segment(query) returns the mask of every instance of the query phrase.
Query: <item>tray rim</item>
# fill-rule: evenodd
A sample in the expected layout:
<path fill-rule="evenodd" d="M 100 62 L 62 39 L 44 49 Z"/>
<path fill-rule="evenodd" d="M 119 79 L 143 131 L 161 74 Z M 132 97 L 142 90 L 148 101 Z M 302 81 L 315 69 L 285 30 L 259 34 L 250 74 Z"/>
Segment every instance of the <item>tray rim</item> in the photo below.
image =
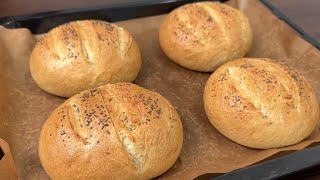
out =
<path fill-rule="evenodd" d="M 55 16 L 60 15 L 66 15 L 74 13 L 81 13 L 93 11 L 98 10 L 103 10 L 115 8 L 123 8 L 124 6 L 123 5 L 124 3 L 113 3 L 114 4 L 95 6 L 87 8 L 79 7 L 81 8 L 69 8 L 60 10 L 56 10 L 44 12 L 26 14 L 10 16 L 6 16 L 0 17 L 0 25 L 1 25 L 6 22 L 13 21 L 17 21 L 33 19 L 39 19 L 39 18 Z M 136 0 L 135 3 L 125 3 L 125 6 L 126 8 L 129 7 L 143 6 L 148 5 L 163 4 L 180 2 L 189 1 L 187 0 L 157 0 L 149 1 L 151 3 L 145 3 L 149 0 Z M 196 1 L 198 0 L 193 0 Z"/>
<path fill-rule="evenodd" d="M 153 1 L 147 0 L 135 0 L 135 3 L 111 3 L 107 5 L 103 5 L 90 7 L 86 8 L 70 8 L 59 10 L 35 13 L 26 14 L 11 16 L 6 16 L 0 17 L 0 25 L 10 29 L 20 28 L 24 28 L 24 26 L 19 25 L 21 22 L 33 20 L 40 20 L 46 18 L 52 18 L 71 15 L 75 14 L 95 12 L 102 11 L 116 10 L 127 9 L 131 10 L 135 8 L 145 8 L 159 5 L 164 6 L 168 5 L 172 5 L 177 7 L 187 3 L 197 2 L 204 1 L 209 1 L 207 0 L 151 0 Z M 162 13 L 155 13 L 145 16 L 135 16 L 128 18 L 120 18 L 110 19 L 109 22 L 119 21 L 148 16 L 162 14 L 169 12 L 164 10 Z M 208 0 L 211 1 L 215 1 L 224 2 L 229 0 Z M 138 14 L 142 12 L 137 12 Z"/>

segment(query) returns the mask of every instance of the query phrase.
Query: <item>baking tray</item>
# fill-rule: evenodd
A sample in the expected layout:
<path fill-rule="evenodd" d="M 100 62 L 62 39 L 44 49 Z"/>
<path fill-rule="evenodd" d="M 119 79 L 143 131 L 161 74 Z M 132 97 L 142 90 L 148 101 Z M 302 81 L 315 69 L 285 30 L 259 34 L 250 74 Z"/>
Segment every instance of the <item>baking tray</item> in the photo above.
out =
<path fill-rule="evenodd" d="M 141 0 L 133 3 L 121 4 L 113 4 L 106 6 L 101 6 L 94 8 L 71 9 L 65 10 L 18 16 L 0 17 L 0 25 L 4 26 L 11 29 L 18 28 L 27 28 L 34 34 L 39 34 L 44 33 L 56 26 L 73 20 L 90 19 L 99 19 L 111 22 L 136 18 L 167 13 L 177 7 L 187 3 L 199 1 L 197 0 L 155 0 L 151 1 Z M 221 175 L 208 174 L 200 176 L 199 179 L 206 179 L 214 177 L 214 179 L 235 179 L 239 180 L 246 179 L 279 179 L 304 178 L 315 174 L 315 173 L 319 174 L 320 164 L 320 146 L 315 146 L 287 155 L 262 162 L 237 170 Z M 289 19 L 267 0 L 261 0 L 272 12 L 282 20 L 286 22 L 303 38 L 318 49 L 320 48 L 320 43 L 313 39 L 292 21 Z"/>
<path fill-rule="evenodd" d="M 5 154 L 4 153 L 1 147 L 0 148 L 0 160 L 3 158 Z"/>
<path fill-rule="evenodd" d="M 27 15 L 16 16 L 12 16 L 4 17 L 0 18 L 0 25 L 4 26 L 8 28 L 27 28 L 34 34 L 39 34 L 44 33 L 56 26 L 60 25 L 73 20 L 94 19 L 98 19 L 107 21 L 112 22 L 124 20 L 155 15 L 164 14 L 169 12 L 177 7 L 187 3 L 200 1 L 202 0 L 151 0 L 153 1 L 145 0 L 136 0 L 131 3 L 118 3 L 110 4 L 107 6 L 103 6 L 88 8 L 83 8 L 71 9 L 56 11 L 33 14 Z M 227 0 L 219 0 L 221 3 Z"/>

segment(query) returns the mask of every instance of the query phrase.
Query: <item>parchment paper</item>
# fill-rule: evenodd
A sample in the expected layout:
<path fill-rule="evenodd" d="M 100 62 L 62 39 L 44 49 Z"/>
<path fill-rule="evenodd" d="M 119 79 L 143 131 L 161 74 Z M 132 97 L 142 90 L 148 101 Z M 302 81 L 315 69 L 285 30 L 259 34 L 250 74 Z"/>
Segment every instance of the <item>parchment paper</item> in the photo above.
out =
<path fill-rule="evenodd" d="M 296 150 L 302 149 L 314 142 L 320 141 L 319 127 L 317 127 L 312 135 L 304 141 L 296 145 L 279 149 L 257 150 L 244 147 L 229 140 L 222 135 L 210 124 L 204 111 L 202 100 L 203 88 L 210 74 L 193 71 L 183 68 L 175 64 L 166 57 L 160 48 L 158 38 L 158 29 L 163 16 L 145 18 L 116 23 L 129 30 L 138 43 L 142 53 L 143 63 L 141 71 L 135 83 L 146 88 L 159 92 L 173 103 L 181 117 L 184 127 L 184 144 L 179 158 L 172 168 L 159 178 L 166 179 L 191 179 L 205 173 L 224 173 L 253 164 L 281 151 Z M 29 56 L 37 39 L 26 29 L 8 30 L 1 26 L 0 34 L 0 136 L 10 144 L 18 175 L 22 179 L 49 179 L 39 161 L 37 148 L 40 129 L 49 115 L 64 99 L 46 93 L 37 87 L 31 77 L 28 66 Z M 312 84 L 320 100 L 320 55 L 319 51 L 303 40 L 287 25 L 271 14 L 268 9 L 258 1 L 232 0 L 229 4 L 240 9 L 248 16 L 254 32 L 254 44 L 247 56 L 252 57 L 265 57 L 277 59 L 300 71 Z"/>
<path fill-rule="evenodd" d="M 4 141 L 4 140 L 0 138 L 0 146 L 4 155 L 0 160 L 0 178 L 3 179 L 10 180 L 14 180 L 18 179 L 16 172 L 15 166 L 14 163 L 10 149 L 8 143 Z"/>

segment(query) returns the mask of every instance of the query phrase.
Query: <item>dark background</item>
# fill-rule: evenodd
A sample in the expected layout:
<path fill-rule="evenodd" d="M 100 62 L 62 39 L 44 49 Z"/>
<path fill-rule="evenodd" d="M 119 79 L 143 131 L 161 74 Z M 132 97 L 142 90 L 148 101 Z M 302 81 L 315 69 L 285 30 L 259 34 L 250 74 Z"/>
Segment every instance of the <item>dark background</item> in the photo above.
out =
<path fill-rule="evenodd" d="M 102 5 L 107 5 L 116 3 L 118 4 L 131 3 L 137 1 L 143 1 L 141 0 L 0 0 L 0 17 L 9 16 L 23 15 L 30 14 L 52 11 L 61 10 L 73 8 L 83 8 L 98 7 Z M 307 1 L 299 0 L 267 0 L 270 2 L 282 12 L 292 20 L 308 34 L 319 42 L 320 40 L 320 0 L 305 0 Z"/>

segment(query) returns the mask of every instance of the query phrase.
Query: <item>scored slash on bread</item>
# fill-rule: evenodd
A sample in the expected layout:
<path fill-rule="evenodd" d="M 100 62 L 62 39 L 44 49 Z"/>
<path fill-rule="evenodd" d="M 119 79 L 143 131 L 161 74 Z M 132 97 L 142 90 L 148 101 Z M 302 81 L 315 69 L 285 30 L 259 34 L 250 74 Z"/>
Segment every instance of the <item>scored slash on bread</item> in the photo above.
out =
<path fill-rule="evenodd" d="M 159 34 L 159 39 L 161 47 L 164 52 L 171 60 L 180 65 L 189 69 L 194 70 L 208 72 L 212 72 L 219 66 L 227 61 L 243 57 L 249 50 L 252 44 L 253 36 L 249 22 L 246 16 L 240 11 L 222 3 L 203 2 L 184 5 L 174 10 L 165 17 L 160 27 Z"/>
<path fill-rule="evenodd" d="M 108 83 L 125 82 L 133 82 L 137 76 L 141 66 L 141 57 L 139 47 L 128 31 L 122 28 L 104 21 L 94 20 L 84 20 L 71 22 L 57 27 L 50 31 L 41 38 L 33 49 L 30 59 L 30 71 L 34 80 L 39 87 L 49 93 L 64 97 L 69 97 L 84 90 L 97 87 Z"/>
<path fill-rule="evenodd" d="M 205 110 L 210 121 L 216 129 L 230 139 L 242 145 L 254 148 L 262 149 L 275 148 L 296 144 L 309 136 L 317 124 L 319 115 L 319 105 L 314 91 L 305 78 L 295 70 L 269 59 L 247 58 L 242 58 L 225 64 L 218 68 L 210 77 L 206 84 L 203 97 Z"/>
<path fill-rule="evenodd" d="M 72 97 L 56 109 L 47 120 L 41 131 L 39 146 L 39 154 L 42 165 L 50 177 L 56 179 L 65 179 L 66 177 L 72 179 L 82 178 L 89 179 L 150 179 L 160 175 L 170 168 L 174 163 L 178 157 L 182 146 L 183 136 L 182 124 L 178 114 L 174 108 L 169 102 L 159 94 L 129 83 L 116 83 L 85 91 Z"/>

